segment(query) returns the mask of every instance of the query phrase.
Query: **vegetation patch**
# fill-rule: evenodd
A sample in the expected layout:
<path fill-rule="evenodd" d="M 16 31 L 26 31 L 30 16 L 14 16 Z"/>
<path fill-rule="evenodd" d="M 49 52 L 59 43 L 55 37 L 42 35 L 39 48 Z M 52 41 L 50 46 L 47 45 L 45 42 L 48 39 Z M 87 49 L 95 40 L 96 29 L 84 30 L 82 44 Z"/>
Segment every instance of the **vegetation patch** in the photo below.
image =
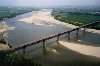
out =
<path fill-rule="evenodd" d="M 29 57 L 25 55 L 20 55 L 16 53 L 12 53 L 8 54 L 0 54 L 0 66 L 19 66 L 17 65 L 22 66 L 20 65 L 25 66 L 42 66 L 40 64 L 36 63 L 36 60 L 35 62 L 34 58 Z"/>
<path fill-rule="evenodd" d="M 100 21 L 100 14 L 98 12 L 100 11 L 97 9 L 89 9 L 91 10 L 87 9 L 54 9 L 52 13 L 52 16 L 54 16 L 54 18 L 63 22 L 64 22 L 76 25 L 77 26 L 81 26 L 92 22 L 99 21 Z M 99 25 L 95 25 L 90 28 L 92 28 L 100 30 L 100 23 Z"/>

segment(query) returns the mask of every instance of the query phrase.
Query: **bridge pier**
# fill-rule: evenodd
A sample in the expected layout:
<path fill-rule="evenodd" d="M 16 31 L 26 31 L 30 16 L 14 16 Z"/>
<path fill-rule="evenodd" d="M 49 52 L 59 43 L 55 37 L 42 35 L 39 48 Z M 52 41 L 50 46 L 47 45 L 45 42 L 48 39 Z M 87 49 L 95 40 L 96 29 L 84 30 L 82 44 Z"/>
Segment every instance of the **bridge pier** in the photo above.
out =
<path fill-rule="evenodd" d="M 70 33 L 72 32 L 68 31 L 68 42 L 70 39 Z"/>
<path fill-rule="evenodd" d="M 86 31 L 86 27 L 84 27 L 83 32 L 84 35 Z"/>
<path fill-rule="evenodd" d="M 76 36 L 77 39 L 79 35 L 79 29 L 77 29 Z"/>
<path fill-rule="evenodd" d="M 57 36 L 57 43 L 59 40 L 59 36 Z"/>
<path fill-rule="evenodd" d="M 23 49 L 23 55 L 27 55 L 26 48 L 26 46 L 24 46 Z"/>
<path fill-rule="evenodd" d="M 43 39 L 43 55 L 46 55 L 46 46 L 45 39 Z"/>

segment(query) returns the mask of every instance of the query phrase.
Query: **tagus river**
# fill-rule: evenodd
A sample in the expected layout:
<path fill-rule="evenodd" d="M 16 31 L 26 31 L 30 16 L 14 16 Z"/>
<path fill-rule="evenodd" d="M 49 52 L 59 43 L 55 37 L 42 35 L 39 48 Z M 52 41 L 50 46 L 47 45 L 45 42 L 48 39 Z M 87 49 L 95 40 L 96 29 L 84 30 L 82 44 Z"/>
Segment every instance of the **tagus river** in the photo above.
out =
<path fill-rule="evenodd" d="M 57 34 L 57 33 L 66 31 L 72 29 L 68 27 L 67 27 L 64 25 L 57 23 L 50 23 L 50 20 L 49 23 L 42 20 L 40 22 L 40 23 L 35 20 L 36 21 L 33 21 L 33 23 L 29 23 L 22 21 L 19 20 L 23 19 L 28 18 L 34 15 L 35 13 L 35 15 L 39 13 L 40 12 L 41 12 L 40 15 L 42 16 L 41 13 L 43 13 L 47 12 L 51 12 L 51 10 L 40 10 L 42 11 L 35 11 L 31 12 L 16 16 L 17 17 L 6 19 L 8 20 L 4 20 L 4 22 L 6 22 L 9 27 L 15 27 L 15 29 L 13 30 L 7 30 L 8 36 L 6 39 L 8 40 L 8 43 L 14 46 L 27 43 L 30 42 L 34 42 L 35 41 L 51 35 Z M 41 19 L 44 19 L 49 17 L 45 17 L 49 15 L 47 15 L 43 16 Z M 35 22 L 37 24 L 33 24 Z"/>

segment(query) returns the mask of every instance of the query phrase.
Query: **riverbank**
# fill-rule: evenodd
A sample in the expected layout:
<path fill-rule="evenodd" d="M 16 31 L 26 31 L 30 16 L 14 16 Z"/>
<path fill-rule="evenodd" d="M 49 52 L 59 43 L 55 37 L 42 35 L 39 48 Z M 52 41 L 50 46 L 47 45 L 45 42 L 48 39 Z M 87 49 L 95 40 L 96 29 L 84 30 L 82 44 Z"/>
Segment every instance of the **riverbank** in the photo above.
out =
<path fill-rule="evenodd" d="M 15 17 L 19 15 L 24 14 L 29 12 L 33 12 L 31 11 L 26 11 L 24 12 L 14 14 L 16 13 L 14 13 L 9 16 L 5 16 L 5 15 L 1 17 L 0 15 L 0 21 L 3 20 L 4 20 Z"/>

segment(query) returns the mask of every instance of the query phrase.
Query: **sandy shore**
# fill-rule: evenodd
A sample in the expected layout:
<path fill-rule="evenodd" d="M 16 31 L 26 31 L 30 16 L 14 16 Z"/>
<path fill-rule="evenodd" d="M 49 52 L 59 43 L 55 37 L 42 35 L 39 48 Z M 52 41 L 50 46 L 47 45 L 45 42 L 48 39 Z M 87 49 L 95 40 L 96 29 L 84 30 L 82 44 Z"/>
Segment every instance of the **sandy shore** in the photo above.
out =
<path fill-rule="evenodd" d="M 66 41 L 59 41 L 60 44 L 74 51 L 76 51 L 82 54 L 93 56 L 98 57 L 100 58 L 100 47 L 88 46 L 80 44 L 76 44 L 72 42 L 71 43 Z M 77 47 L 77 48 L 76 49 L 76 47 Z M 88 50 L 88 51 L 87 52 L 87 50 Z"/>
<path fill-rule="evenodd" d="M 88 29 L 87 32 L 90 32 L 100 34 L 100 30 L 90 29 Z"/>
<path fill-rule="evenodd" d="M 8 37 L 8 33 L 5 31 L 10 30 L 14 30 L 16 28 L 14 27 L 10 27 L 5 23 L 7 22 L 3 22 L 1 23 L 0 24 L 0 33 L 2 36 L 3 37 Z M 3 50 L 9 48 L 9 46 L 4 44 L 1 44 L 0 42 L 0 50 Z M 0 37 L 0 39 L 1 39 L 1 38 Z"/>
<path fill-rule="evenodd" d="M 49 26 L 53 24 L 60 24 L 71 28 L 75 28 L 79 26 L 74 26 L 74 25 L 62 22 L 55 19 L 53 19 L 55 18 L 51 16 L 51 12 L 53 11 L 46 11 L 42 10 L 40 11 L 39 11 L 35 14 L 34 14 L 31 16 L 27 18 L 24 18 L 17 21 L 20 21 L 28 23 L 34 23 L 36 25 L 44 25 L 45 27 L 45 25 Z"/>
<path fill-rule="evenodd" d="M 8 30 L 14 30 L 16 28 L 14 27 L 10 27 L 5 23 L 7 22 L 3 22 L 1 23 L 0 24 L 0 33 L 5 32 Z"/>
<path fill-rule="evenodd" d="M 0 50 L 3 50 L 9 48 L 9 46 L 4 44 L 0 44 Z"/>

